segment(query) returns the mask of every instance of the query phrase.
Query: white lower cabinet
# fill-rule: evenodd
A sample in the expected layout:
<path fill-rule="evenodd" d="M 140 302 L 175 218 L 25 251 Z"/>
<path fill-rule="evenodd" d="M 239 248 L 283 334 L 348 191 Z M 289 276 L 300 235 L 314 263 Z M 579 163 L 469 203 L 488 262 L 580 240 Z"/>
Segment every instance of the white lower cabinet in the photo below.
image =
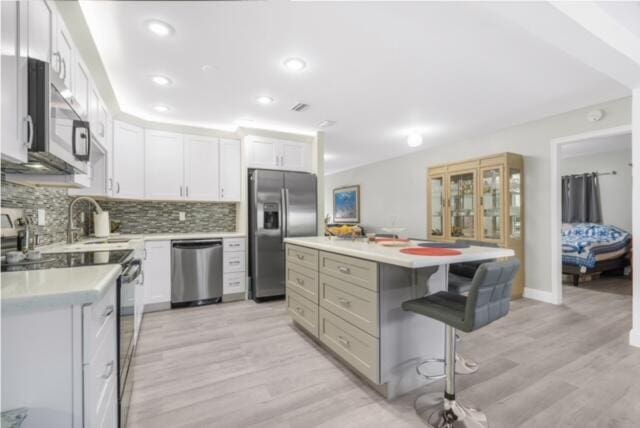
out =
<path fill-rule="evenodd" d="M 118 400 L 117 309 L 116 291 L 117 285 L 115 280 L 98 302 L 87 305 L 76 305 L 17 313 L 3 310 L 1 323 L 2 369 L 2 411 L 23 407 L 29 408 L 27 426 L 58 427 L 100 427 L 117 428 Z"/>
<path fill-rule="evenodd" d="M 246 253 L 245 248 L 246 246 L 244 238 L 228 238 L 223 240 L 223 295 L 244 294 L 246 290 Z"/>
<path fill-rule="evenodd" d="M 169 306 L 161 307 L 163 306 L 158 304 L 170 304 L 171 298 L 171 241 L 147 241 L 145 244 L 145 258 L 144 262 L 145 282 L 145 304 L 148 305 L 147 311 L 152 311 L 155 309 L 165 309 Z"/>

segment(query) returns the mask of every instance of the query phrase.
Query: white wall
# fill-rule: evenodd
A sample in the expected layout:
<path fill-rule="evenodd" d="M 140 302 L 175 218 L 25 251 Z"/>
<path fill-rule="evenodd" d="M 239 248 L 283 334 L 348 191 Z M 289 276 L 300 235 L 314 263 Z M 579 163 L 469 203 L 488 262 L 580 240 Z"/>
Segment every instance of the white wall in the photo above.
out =
<path fill-rule="evenodd" d="M 631 146 L 627 149 L 604 153 L 600 153 L 561 159 L 559 163 L 560 174 L 565 175 L 592 172 L 605 172 L 617 171 L 618 175 L 604 175 L 599 177 L 602 211 L 604 224 L 611 224 L 619 227 L 628 232 L 632 232 L 632 175 L 630 166 L 632 153 Z"/>
<path fill-rule="evenodd" d="M 425 149 L 409 155 L 325 176 L 325 209 L 328 214 L 332 212 L 332 190 L 340 186 L 357 184 L 361 185 L 361 222 L 367 228 L 376 229 L 390 224 L 393 216 L 397 217 L 396 225 L 407 228 L 407 235 L 414 237 L 426 237 L 426 175 L 428 166 L 446 163 L 508 151 L 524 155 L 524 172 L 526 215 L 525 219 L 526 235 L 525 241 L 526 267 L 525 286 L 551 292 L 549 251 L 550 247 L 549 229 L 550 143 L 550 139 L 631 123 L 631 98 L 625 98 L 512 127 L 484 136 L 466 140 L 455 144 L 447 144 Z M 605 117 L 599 122 L 588 122 L 585 115 L 595 107 L 605 110 Z M 389 144 L 404 144 L 404 141 L 394 141 Z M 326 140 L 331 138 L 327 133 Z"/>

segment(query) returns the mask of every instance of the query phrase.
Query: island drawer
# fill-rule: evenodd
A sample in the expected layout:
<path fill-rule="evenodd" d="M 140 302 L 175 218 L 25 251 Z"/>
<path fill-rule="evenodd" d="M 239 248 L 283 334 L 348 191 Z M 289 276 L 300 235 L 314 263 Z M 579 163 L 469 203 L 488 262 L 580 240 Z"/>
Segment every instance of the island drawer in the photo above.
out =
<path fill-rule="evenodd" d="M 116 291 L 117 285 L 114 283 L 105 294 L 101 300 L 84 308 L 84 319 L 85 317 L 84 336 L 87 345 L 84 350 L 85 358 L 90 359 L 95 355 L 99 343 L 103 341 L 111 328 L 115 329 L 117 324 L 116 297 Z"/>
<path fill-rule="evenodd" d="M 331 313 L 320 306 L 319 337 L 321 342 L 331 349 L 364 376 L 379 385 L 379 340 L 371 336 Z"/>
<path fill-rule="evenodd" d="M 290 290 L 287 290 L 286 297 L 287 311 L 293 320 L 314 336 L 318 338 L 318 306 Z"/>
<path fill-rule="evenodd" d="M 378 318 L 378 294 L 373 291 L 333 277 L 325 274 L 320 274 L 320 305 L 334 314 L 347 321 L 375 337 L 379 337 Z"/>
<path fill-rule="evenodd" d="M 292 290 L 315 303 L 318 304 L 318 274 L 316 271 L 291 263 L 286 263 L 286 285 L 288 290 Z"/>
<path fill-rule="evenodd" d="M 286 249 L 286 256 L 287 262 L 291 262 L 310 269 L 317 271 L 318 269 L 318 252 L 319 251 L 303 247 L 287 244 Z"/>
<path fill-rule="evenodd" d="M 378 287 L 377 280 L 377 263 L 351 257 L 325 252 L 320 252 L 320 272 L 352 283 L 377 292 Z"/>

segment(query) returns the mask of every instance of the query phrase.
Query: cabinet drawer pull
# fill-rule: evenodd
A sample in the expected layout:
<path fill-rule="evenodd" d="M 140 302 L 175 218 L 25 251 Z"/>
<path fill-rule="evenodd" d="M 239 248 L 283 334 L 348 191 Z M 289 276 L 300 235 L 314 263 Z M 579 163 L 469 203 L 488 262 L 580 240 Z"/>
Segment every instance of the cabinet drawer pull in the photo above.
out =
<path fill-rule="evenodd" d="M 232 265 L 236 265 L 240 263 L 240 261 L 238 260 L 233 260 L 228 262 L 230 263 L 228 264 Z"/>
<path fill-rule="evenodd" d="M 343 266 L 339 266 L 338 269 L 341 272 L 345 274 L 349 274 L 351 273 L 350 268 Z"/>
<path fill-rule="evenodd" d="M 343 346 L 348 347 L 349 347 L 350 343 L 349 340 L 348 340 L 341 336 L 338 336 L 337 339 Z"/>
<path fill-rule="evenodd" d="M 350 300 L 349 300 L 342 298 L 338 298 L 338 301 L 341 305 L 346 306 L 350 306 L 351 304 Z"/>
<path fill-rule="evenodd" d="M 114 305 L 110 305 L 106 307 L 102 316 L 105 318 L 109 317 L 114 311 Z"/>
<path fill-rule="evenodd" d="M 240 282 L 238 281 L 234 281 L 236 282 L 230 282 L 229 285 L 232 286 L 236 286 L 240 285 Z"/>
<path fill-rule="evenodd" d="M 298 278 L 297 276 L 296 281 L 299 285 L 304 285 L 304 280 L 299 277 Z"/>
<path fill-rule="evenodd" d="M 234 244 L 229 244 L 230 247 L 238 247 L 241 245 L 238 243 L 232 243 Z"/>
<path fill-rule="evenodd" d="M 105 367 L 105 372 L 100 376 L 104 379 L 107 379 L 112 375 L 114 367 L 114 362 L 113 360 L 108 363 L 107 363 Z"/>
<path fill-rule="evenodd" d="M 302 316 L 304 315 L 304 310 L 302 308 L 298 307 L 296 307 L 296 312 Z"/>
<path fill-rule="evenodd" d="M 305 256 L 301 254 L 297 254 L 297 258 L 300 260 L 304 260 L 305 258 Z"/>

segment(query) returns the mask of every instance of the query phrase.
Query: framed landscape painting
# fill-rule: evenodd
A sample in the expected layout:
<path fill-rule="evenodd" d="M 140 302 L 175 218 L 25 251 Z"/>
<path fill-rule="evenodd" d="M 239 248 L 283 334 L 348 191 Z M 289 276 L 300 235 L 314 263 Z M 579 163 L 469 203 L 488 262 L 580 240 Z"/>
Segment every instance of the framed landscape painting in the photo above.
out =
<path fill-rule="evenodd" d="M 359 185 L 352 186 L 337 188 L 333 190 L 333 205 L 334 223 L 360 223 L 359 200 Z"/>

